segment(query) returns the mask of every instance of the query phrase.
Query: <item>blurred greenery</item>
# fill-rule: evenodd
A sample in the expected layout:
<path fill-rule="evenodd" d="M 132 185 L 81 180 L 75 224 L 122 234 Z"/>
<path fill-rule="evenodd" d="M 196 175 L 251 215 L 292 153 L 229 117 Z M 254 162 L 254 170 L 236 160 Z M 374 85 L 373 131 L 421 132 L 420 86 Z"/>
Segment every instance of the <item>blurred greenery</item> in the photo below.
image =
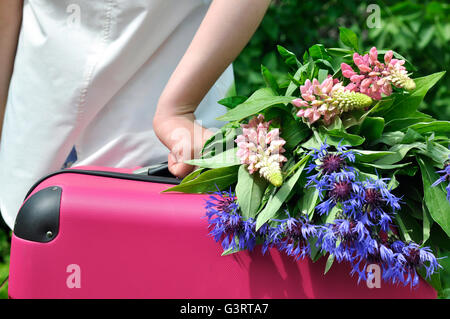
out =
<path fill-rule="evenodd" d="M 279 44 L 301 57 L 305 51 L 314 44 L 320 43 L 328 47 L 346 47 L 339 41 L 339 27 L 346 27 L 358 34 L 360 38 L 359 48 L 367 50 L 375 45 L 379 50 L 390 49 L 398 52 L 412 63 L 416 68 L 413 73 L 413 78 L 448 69 L 450 62 L 450 5 L 445 1 L 373 1 L 337 0 L 325 1 L 273 0 L 260 26 L 249 43 L 234 63 L 237 94 L 247 96 L 265 84 L 260 74 L 262 64 L 272 72 L 280 83 L 287 78 L 287 69 L 277 53 L 276 45 Z M 450 120 L 450 76 L 447 74 L 437 87 L 430 91 L 420 108 L 424 112 L 443 120 Z M 375 23 L 378 16 L 379 25 Z"/>
<path fill-rule="evenodd" d="M 0 299 L 8 298 L 7 292 L 8 284 L 7 280 L 9 273 L 9 255 L 10 247 L 11 233 L 8 227 L 0 221 Z"/>
<path fill-rule="evenodd" d="M 280 82 L 288 79 L 286 66 L 278 56 L 276 45 L 279 44 L 300 56 L 308 48 L 317 43 L 323 44 L 327 47 L 345 47 L 339 41 L 339 27 L 346 27 L 357 33 L 360 38 L 359 47 L 367 50 L 374 45 L 379 49 L 391 49 L 398 52 L 410 61 L 416 68 L 413 77 L 417 77 L 448 69 L 450 62 L 450 5 L 445 1 L 379 1 L 341 0 L 319 1 L 285 0 L 273 0 L 262 23 L 249 43 L 234 63 L 237 94 L 247 96 L 265 84 L 261 74 L 261 63 L 270 70 Z M 450 76 L 447 74 L 437 87 L 429 92 L 421 107 L 422 111 L 442 120 L 450 120 Z M 0 227 L 0 286 L 8 276 L 10 231 L 5 227 Z M 445 270 L 441 276 L 447 291 L 450 296 L 450 257 L 441 261 Z M 380 28 L 369 27 L 378 14 L 373 9 L 380 9 L 379 16 Z M 7 281 L 0 289 L 0 298 L 7 298 Z"/>

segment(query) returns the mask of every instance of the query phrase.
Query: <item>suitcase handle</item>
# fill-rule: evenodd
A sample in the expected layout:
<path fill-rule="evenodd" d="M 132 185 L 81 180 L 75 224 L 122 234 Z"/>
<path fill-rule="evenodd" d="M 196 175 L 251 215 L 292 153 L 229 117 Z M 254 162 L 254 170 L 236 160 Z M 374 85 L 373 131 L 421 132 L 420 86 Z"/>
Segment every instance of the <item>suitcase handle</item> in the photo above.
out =
<path fill-rule="evenodd" d="M 53 176 L 66 173 L 88 175 L 122 179 L 127 180 L 131 180 L 149 182 L 168 184 L 172 184 L 175 185 L 180 184 L 181 180 L 169 173 L 167 163 L 163 163 L 155 165 L 136 170 L 132 173 L 124 173 L 105 171 L 88 170 L 76 169 L 63 169 L 52 173 L 45 176 L 37 181 L 29 190 L 25 197 L 25 201 L 35 188 L 41 183 L 45 180 Z M 139 171 L 141 173 L 135 173 Z"/>
<path fill-rule="evenodd" d="M 175 178 L 169 171 L 168 168 L 168 162 L 162 162 L 164 163 L 160 163 L 144 167 L 138 169 L 133 171 L 133 174 L 143 175 L 154 176 L 168 177 Z"/>

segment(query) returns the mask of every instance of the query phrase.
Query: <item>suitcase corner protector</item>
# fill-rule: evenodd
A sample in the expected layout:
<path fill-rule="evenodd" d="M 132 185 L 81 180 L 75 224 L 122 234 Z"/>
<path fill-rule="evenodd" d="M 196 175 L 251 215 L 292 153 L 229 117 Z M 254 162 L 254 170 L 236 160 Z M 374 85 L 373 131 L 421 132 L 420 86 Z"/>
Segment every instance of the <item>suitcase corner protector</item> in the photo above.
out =
<path fill-rule="evenodd" d="M 52 241 L 57 235 L 59 231 L 60 208 L 62 192 L 62 188 L 58 186 L 51 186 L 40 190 L 28 197 L 19 211 L 15 221 L 13 233 L 16 237 L 27 240 L 36 242 L 45 243 Z"/>

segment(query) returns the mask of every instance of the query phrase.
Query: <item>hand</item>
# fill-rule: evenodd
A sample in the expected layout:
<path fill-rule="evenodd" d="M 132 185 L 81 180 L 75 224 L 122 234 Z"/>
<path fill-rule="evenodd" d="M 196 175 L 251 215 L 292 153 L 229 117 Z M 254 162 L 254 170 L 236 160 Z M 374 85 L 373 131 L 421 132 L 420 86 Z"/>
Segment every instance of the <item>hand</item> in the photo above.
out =
<path fill-rule="evenodd" d="M 241 0 L 237 1 L 221 0 L 214 0 L 188 48 L 183 57 L 172 74 L 159 99 L 153 125 L 156 134 L 162 142 L 170 151 L 168 159 L 170 172 L 176 176 L 183 177 L 193 170 L 192 166 L 185 164 L 184 161 L 197 157 L 205 141 L 213 134 L 195 122 L 194 111 L 215 82 L 245 46 L 262 19 L 271 0 Z"/>
<path fill-rule="evenodd" d="M 212 132 L 195 122 L 195 117 L 193 113 L 187 113 L 180 115 L 156 115 L 153 120 L 154 129 L 156 134 L 161 141 L 170 151 L 168 158 L 168 167 L 170 172 L 177 177 L 185 177 L 195 168 L 188 164 L 184 163 L 184 161 L 199 157 L 202 148 L 207 139 L 212 136 Z"/>

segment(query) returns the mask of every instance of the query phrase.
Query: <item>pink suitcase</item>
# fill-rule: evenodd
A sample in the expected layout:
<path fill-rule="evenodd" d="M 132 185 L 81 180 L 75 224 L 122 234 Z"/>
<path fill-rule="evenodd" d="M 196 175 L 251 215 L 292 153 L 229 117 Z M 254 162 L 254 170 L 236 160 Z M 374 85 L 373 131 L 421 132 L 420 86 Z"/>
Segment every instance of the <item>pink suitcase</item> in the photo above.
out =
<path fill-rule="evenodd" d="M 222 257 L 221 245 L 208 237 L 207 222 L 204 216 L 204 202 L 207 196 L 175 193 L 162 193 L 175 179 L 130 174 L 132 170 L 91 167 L 81 167 L 77 169 L 63 170 L 40 180 L 31 190 L 18 215 L 12 238 L 9 289 L 9 298 L 200 298 L 210 299 L 225 298 L 230 299 L 239 298 L 436 298 L 436 291 L 422 279 L 417 289 L 391 285 L 381 281 L 381 288 L 369 288 L 365 282 L 357 283 L 357 279 L 349 276 L 350 267 L 346 264 L 335 264 L 324 277 L 325 259 L 313 263 L 307 259 L 296 261 L 273 248 L 263 256 L 258 248 L 252 252 L 245 251 Z"/>

